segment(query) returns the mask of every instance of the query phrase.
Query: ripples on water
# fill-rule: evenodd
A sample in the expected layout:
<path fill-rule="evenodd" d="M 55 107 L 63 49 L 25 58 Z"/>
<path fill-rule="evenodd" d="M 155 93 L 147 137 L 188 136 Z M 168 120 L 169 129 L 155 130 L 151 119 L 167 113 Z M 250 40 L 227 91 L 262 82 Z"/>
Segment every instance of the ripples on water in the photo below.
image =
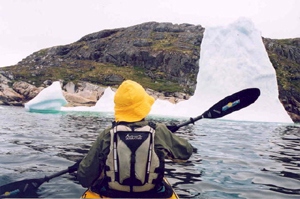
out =
<path fill-rule="evenodd" d="M 177 134 L 189 140 L 198 150 L 187 163 L 178 164 L 167 161 L 166 175 L 176 191 L 181 198 L 201 198 L 205 199 L 226 198 L 258 198 L 271 199 L 300 198 L 300 131 L 297 125 L 291 126 L 269 123 L 240 122 L 220 120 L 200 120 L 194 126 L 182 127 Z M 110 125 L 113 118 L 113 114 L 89 113 L 82 112 L 78 113 L 62 113 L 52 114 L 30 113 L 19 107 L 0 106 L 0 118 L 1 122 L 0 131 L 0 185 L 25 179 L 44 177 L 65 169 L 86 154 L 91 144 L 95 139 L 99 131 Z M 36 196 L 42 198 L 78 198 L 85 191 L 77 182 L 74 176 L 68 174 L 51 180 L 40 187 Z M 180 123 L 184 121 L 151 117 L 152 120 L 169 123 L 176 122 Z"/>

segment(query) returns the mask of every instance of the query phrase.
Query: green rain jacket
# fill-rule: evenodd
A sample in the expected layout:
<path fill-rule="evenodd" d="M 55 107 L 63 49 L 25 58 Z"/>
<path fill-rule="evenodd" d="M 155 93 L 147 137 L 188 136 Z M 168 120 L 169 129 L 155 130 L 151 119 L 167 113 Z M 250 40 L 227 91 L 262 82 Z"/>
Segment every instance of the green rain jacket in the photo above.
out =
<path fill-rule="evenodd" d="M 109 153 L 111 139 L 110 132 L 112 126 L 104 130 L 98 135 L 97 140 L 93 144 L 90 149 L 88 153 L 83 159 L 80 163 L 77 172 L 77 178 L 80 184 L 84 187 L 91 187 L 96 180 L 99 179 L 100 175 L 105 167 L 106 159 Z M 165 159 L 170 159 L 176 162 L 183 162 L 189 159 L 193 152 L 193 148 L 191 144 L 186 140 L 175 135 L 170 131 L 168 129 L 165 124 L 157 123 L 156 125 L 154 142 L 155 146 L 155 150 L 158 156 L 164 156 L 158 158 L 162 161 Z M 139 126 L 143 126 L 148 125 L 148 121 L 139 121 L 141 122 L 129 123 L 128 122 L 128 126 L 132 125 Z"/>

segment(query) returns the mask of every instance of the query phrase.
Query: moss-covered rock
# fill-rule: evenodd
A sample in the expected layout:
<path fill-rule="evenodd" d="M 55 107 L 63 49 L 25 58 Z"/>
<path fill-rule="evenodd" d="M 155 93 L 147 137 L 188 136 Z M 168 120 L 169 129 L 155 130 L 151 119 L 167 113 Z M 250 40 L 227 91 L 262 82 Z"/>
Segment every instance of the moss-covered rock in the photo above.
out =
<path fill-rule="evenodd" d="M 264 38 L 263 40 L 268 54 L 271 62 L 275 69 L 276 73 L 279 91 L 279 98 L 282 103 L 284 107 L 291 117 L 295 122 L 300 122 L 300 38 L 288 39 L 270 39 Z"/>

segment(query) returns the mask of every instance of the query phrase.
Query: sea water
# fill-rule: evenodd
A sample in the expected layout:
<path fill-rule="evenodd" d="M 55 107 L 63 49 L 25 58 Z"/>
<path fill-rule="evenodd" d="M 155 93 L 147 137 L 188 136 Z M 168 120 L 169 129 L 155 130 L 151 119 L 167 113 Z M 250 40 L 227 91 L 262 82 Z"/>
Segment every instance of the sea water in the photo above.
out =
<path fill-rule="evenodd" d="M 180 129 L 176 134 L 188 140 L 198 151 L 192 155 L 188 162 L 179 164 L 167 161 L 165 175 L 181 198 L 201 198 L 205 199 L 228 198 L 249 198 L 279 199 L 300 198 L 300 136 L 299 127 L 295 124 L 289 124 L 258 122 L 248 122 L 214 119 L 202 119 L 194 124 Z M 40 178 L 63 170 L 85 155 L 101 130 L 110 125 L 113 119 L 113 115 L 109 113 L 81 112 L 37 113 L 28 112 L 22 107 L 0 106 L 0 119 L 1 123 L 0 130 L 0 185 L 18 181 L 23 179 Z M 35 197 L 44 198 L 79 198 L 85 189 L 79 185 L 74 175 L 65 174 L 41 185 Z M 174 119 L 159 117 L 147 118 L 156 122 L 163 122 L 167 124 L 185 122 L 185 119 Z"/>

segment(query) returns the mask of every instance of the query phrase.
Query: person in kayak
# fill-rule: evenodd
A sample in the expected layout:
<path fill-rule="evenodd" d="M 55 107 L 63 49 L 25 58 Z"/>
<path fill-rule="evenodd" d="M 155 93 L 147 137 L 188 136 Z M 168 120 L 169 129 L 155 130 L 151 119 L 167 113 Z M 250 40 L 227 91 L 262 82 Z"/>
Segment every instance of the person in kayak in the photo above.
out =
<path fill-rule="evenodd" d="M 144 88 L 136 82 L 131 80 L 125 80 L 119 87 L 116 92 L 114 98 L 114 111 L 115 121 L 98 135 L 97 139 L 92 145 L 87 154 L 80 163 L 77 172 L 77 178 L 79 182 L 83 187 L 90 188 L 95 192 L 113 193 L 128 193 L 132 194 L 157 193 L 167 192 L 168 187 L 163 183 L 165 163 L 165 159 L 170 159 L 176 162 L 183 162 L 189 159 L 193 151 L 192 145 L 186 140 L 175 135 L 162 123 L 155 123 L 145 120 L 146 116 L 148 115 L 155 100 L 152 96 L 148 95 Z M 120 195 L 124 198 L 124 194 Z"/>

